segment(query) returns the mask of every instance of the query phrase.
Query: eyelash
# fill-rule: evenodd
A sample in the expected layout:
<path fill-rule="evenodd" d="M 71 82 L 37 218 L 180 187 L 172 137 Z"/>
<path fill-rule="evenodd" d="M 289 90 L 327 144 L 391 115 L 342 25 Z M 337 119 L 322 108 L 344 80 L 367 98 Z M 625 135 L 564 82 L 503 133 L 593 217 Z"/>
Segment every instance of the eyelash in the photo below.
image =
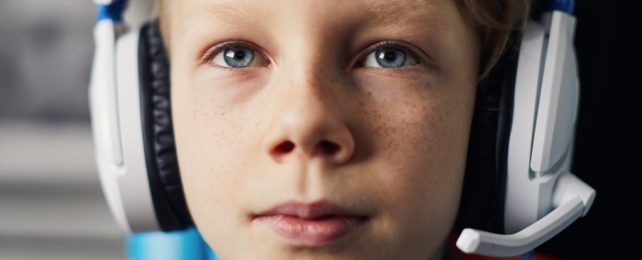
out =
<path fill-rule="evenodd" d="M 413 48 L 408 46 L 408 44 L 399 41 L 389 40 L 375 43 L 367 48 L 358 55 L 358 58 L 352 67 L 356 66 L 362 67 L 367 57 L 373 52 L 382 48 L 396 48 L 404 51 L 409 56 L 417 62 L 416 64 L 408 65 L 409 66 L 424 64 L 423 59 L 412 50 Z M 222 51 L 224 51 L 229 48 L 238 47 L 244 47 L 249 48 L 256 52 L 256 54 L 265 57 L 262 53 L 261 49 L 250 43 L 242 41 L 228 41 L 217 45 L 207 50 L 201 59 L 202 64 L 212 63 L 214 58 Z M 227 69 L 237 69 L 239 68 L 221 67 Z M 265 58 L 266 60 L 270 61 L 269 59 Z"/>
<path fill-rule="evenodd" d="M 359 57 L 355 64 L 362 68 L 366 59 L 371 53 L 383 48 L 394 48 L 402 50 L 411 58 L 417 62 L 416 64 L 408 65 L 404 66 L 404 67 L 424 64 L 423 60 L 420 55 L 417 55 L 416 51 L 413 51 L 414 48 L 409 46 L 410 45 L 401 41 L 390 40 L 386 40 L 388 41 L 383 41 L 375 43 L 376 44 L 371 45 L 358 55 Z M 386 69 L 391 69 L 390 67 Z"/>
<path fill-rule="evenodd" d="M 238 47 L 244 47 L 249 48 L 255 51 L 257 55 L 262 55 L 263 57 L 261 49 L 250 43 L 242 41 L 227 41 L 229 42 L 224 42 L 217 45 L 207 50 L 201 59 L 201 63 L 206 64 L 211 63 L 216 56 L 221 52 L 229 48 Z M 221 68 L 227 68 L 226 66 Z M 270 59 L 265 58 L 268 60 Z"/>

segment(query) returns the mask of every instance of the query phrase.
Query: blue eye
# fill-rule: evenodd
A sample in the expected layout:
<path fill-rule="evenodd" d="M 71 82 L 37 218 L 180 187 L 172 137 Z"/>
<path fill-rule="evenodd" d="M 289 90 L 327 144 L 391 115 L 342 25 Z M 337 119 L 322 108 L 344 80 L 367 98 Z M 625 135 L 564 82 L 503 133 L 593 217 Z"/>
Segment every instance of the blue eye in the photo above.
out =
<path fill-rule="evenodd" d="M 222 52 L 218 53 L 213 59 L 212 62 L 218 65 L 223 67 L 242 68 L 249 67 L 254 60 L 255 55 L 255 51 L 250 48 L 242 46 L 235 46 L 233 47 L 225 48 Z"/>
<path fill-rule="evenodd" d="M 400 48 L 392 47 L 381 47 L 369 53 L 365 59 L 363 63 L 364 67 L 370 67 L 393 68 L 399 68 L 408 65 L 413 65 L 418 63 L 415 58 L 410 55 L 404 50 Z"/>

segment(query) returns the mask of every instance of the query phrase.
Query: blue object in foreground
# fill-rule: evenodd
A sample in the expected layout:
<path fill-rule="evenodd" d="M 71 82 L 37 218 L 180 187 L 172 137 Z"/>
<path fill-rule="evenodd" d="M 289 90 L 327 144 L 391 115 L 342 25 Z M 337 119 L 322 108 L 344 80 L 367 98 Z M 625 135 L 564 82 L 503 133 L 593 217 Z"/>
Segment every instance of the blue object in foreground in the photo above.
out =
<path fill-rule="evenodd" d="M 133 235 L 128 238 L 126 243 L 127 259 L 136 260 L 146 260 L 150 259 L 157 260 L 220 260 L 204 241 L 197 229 L 191 228 L 184 231 L 162 232 L 156 232 L 138 233 Z"/>

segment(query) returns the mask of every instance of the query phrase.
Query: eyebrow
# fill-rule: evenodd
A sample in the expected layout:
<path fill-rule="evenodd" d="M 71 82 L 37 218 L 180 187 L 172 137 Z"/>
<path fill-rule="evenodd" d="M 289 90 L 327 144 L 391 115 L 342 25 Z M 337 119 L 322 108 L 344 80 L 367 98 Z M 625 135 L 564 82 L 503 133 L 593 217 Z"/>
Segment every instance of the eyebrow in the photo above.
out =
<path fill-rule="evenodd" d="M 370 2 L 366 6 L 365 4 L 366 12 L 373 15 L 368 22 L 380 24 L 396 24 L 414 22 L 418 20 L 423 20 L 435 17 L 435 16 L 439 15 L 438 9 L 426 1 L 414 1 L 420 6 L 413 5 L 412 7 L 396 1 L 376 1 Z"/>

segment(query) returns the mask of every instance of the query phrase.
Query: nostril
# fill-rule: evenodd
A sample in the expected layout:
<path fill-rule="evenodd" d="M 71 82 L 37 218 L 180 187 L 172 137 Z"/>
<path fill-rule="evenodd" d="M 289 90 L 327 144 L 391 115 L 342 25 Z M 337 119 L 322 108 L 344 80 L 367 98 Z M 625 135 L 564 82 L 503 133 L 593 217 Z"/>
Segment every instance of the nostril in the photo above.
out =
<path fill-rule="evenodd" d="M 319 143 L 321 151 L 325 154 L 333 154 L 337 152 L 340 148 L 338 145 L 329 141 L 323 141 Z"/>
<path fill-rule="evenodd" d="M 290 141 L 286 141 L 275 147 L 273 152 L 277 154 L 282 154 L 287 153 L 293 150 L 294 148 L 294 144 Z"/>

